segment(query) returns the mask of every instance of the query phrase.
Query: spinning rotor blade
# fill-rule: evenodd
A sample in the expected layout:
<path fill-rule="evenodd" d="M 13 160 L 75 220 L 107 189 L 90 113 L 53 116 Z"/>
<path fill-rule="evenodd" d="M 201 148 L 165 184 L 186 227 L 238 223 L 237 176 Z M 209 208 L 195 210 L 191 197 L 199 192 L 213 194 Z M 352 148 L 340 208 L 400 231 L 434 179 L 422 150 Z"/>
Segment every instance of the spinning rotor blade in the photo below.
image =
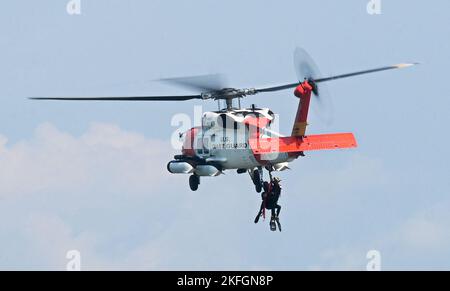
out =
<path fill-rule="evenodd" d="M 261 88 L 255 89 L 256 93 L 260 93 L 271 92 L 279 91 L 293 88 L 297 87 L 300 83 L 301 82 L 295 82 L 297 83 L 292 83 L 284 85 L 282 85 L 271 87 Z"/>
<path fill-rule="evenodd" d="M 313 59 L 304 49 L 297 47 L 294 52 L 294 66 L 298 80 L 301 82 L 305 80 L 309 81 L 313 88 L 313 92 L 316 98 L 311 102 L 316 102 L 316 106 L 312 106 L 313 111 L 317 116 L 325 125 L 329 125 L 332 123 L 334 114 L 332 98 L 325 83 L 318 85 L 316 80 L 320 78 L 322 75 L 317 65 Z"/>
<path fill-rule="evenodd" d="M 384 71 L 388 70 L 399 69 L 409 67 L 420 64 L 418 63 L 402 63 L 404 64 L 399 64 L 391 66 L 384 67 L 373 69 L 367 70 L 351 73 L 339 75 L 323 78 L 313 80 L 317 83 L 330 81 L 345 78 L 361 75 Z"/>
<path fill-rule="evenodd" d="M 28 98 L 34 100 L 51 100 L 74 101 L 183 101 L 195 99 L 203 99 L 201 95 L 182 95 L 178 96 L 146 96 L 124 97 L 34 97 Z"/>
<path fill-rule="evenodd" d="M 367 70 L 361 71 L 345 74 L 327 77 L 321 78 L 323 77 L 314 76 L 318 74 L 319 70 L 315 71 L 313 67 L 309 63 L 302 61 L 294 61 L 296 65 L 296 69 L 299 80 L 299 82 L 276 86 L 263 88 L 259 88 L 255 89 L 255 93 L 274 92 L 294 88 L 306 79 L 315 83 L 322 83 L 335 80 L 366 74 L 396 69 L 400 69 L 417 65 L 420 63 L 406 63 L 390 66 Z M 309 67 L 305 67 L 304 64 L 308 64 Z M 302 79 L 299 77 L 304 77 Z"/>
<path fill-rule="evenodd" d="M 169 78 L 160 79 L 159 81 L 165 82 L 182 87 L 194 90 L 200 92 L 211 92 L 218 91 L 226 87 L 226 81 L 224 76 L 220 74 L 214 74 L 210 75 L 204 75 L 187 77 Z"/>
<path fill-rule="evenodd" d="M 322 76 L 318 67 L 312 58 L 304 49 L 297 47 L 294 52 L 294 66 L 296 73 L 297 79 L 298 77 L 299 82 L 303 82 L 305 80 L 315 80 Z"/>

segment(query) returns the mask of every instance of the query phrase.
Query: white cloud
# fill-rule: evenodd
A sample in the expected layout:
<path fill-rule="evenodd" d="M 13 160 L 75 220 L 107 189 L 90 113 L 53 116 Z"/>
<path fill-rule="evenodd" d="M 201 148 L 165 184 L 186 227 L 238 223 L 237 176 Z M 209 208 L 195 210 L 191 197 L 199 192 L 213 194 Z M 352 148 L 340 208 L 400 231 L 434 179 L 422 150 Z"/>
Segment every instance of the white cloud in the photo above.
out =
<path fill-rule="evenodd" d="M 147 138 L 143 135 L 123 130 L 116 125 L 95 123 L 79 136 L 68 134 L 47 123 L 38 126 L 32 138 L 9 145 L 5 137 L 0 136 L 0 198 L 4 202 L 0 207 L 0 227 L 5 230 L 2 240 L 2 250 L 8 250 L 0 261 L 0 267 L 5 267 L 32 268 L 62 269 L 66 262 L 65 253 L 71 249 L 80 249 L 85 268 L 93 269 L 150 267 L 164 264 L 153 258 L 152 253 L 160 255 L 163 245 L 149 243 L 144 256 L 136 257 L 134 250 L 150 238 L 161 234 L 163 226 L 170 225 L 172 219 L 169 215 L 181 207 L 185 213 L 191 211 L 192 203 L 186 200 L 188 194 L 187 177 L 172 175 L 167 172 L 166 165 L 174 153 L 170 143 Z"/>
<path fill-rule="evenodd" d="M 147 138 L 143 135 L 123 130 L 117 126 L 109 124 L 94 123 L 79 137 L 64 132 L 47 123 L 38 126 L 32 138 L 9 144 L 6 137 L 0 135 L 0 198 L 2 202 L 0 206 L 0 227 L 3 231 L 0 259 L 0 267 L 27 269 L 32 268 L 63 269 L 66 262 L 65 253 L 71 249 L 79 249 L 82 253 L 85 263 L 94 268 L 98 266 L 106 267 L 111 260 L 102 258 L 101 245 L 109 244 L 115 228 L 130 222 L 126 220 L 133 216 L 133 207 L 162 193 L 169 183 L 171 187 L 182 181 L 167 173 L 165 165 L 174 153 L 169 143 Z M 155 200 L 165 206 L 165 197 Z M 118 217 L 123 211 L 127 216 Z"/>
<path fill-rule="evenodd" d="M 127 132 L 114 125 L 94 123 L 83 135 L 77 137 L 61 131 L 50 124 L 43 124 L 38 127 L 33 138 L 8 145 L 5 137 L 0 137 L 0 198 L 37 193 L 57 191 L 88 189 L 101 181 L 106 189 L 127 188 L 132 194 L 133 190 L 148 190 L 154 187 L 158 187 L 169 175 L 165 173 L 165 165 L 172 155 L 170 144 L 165 142 L 149 139 L 139 134 Z"/>

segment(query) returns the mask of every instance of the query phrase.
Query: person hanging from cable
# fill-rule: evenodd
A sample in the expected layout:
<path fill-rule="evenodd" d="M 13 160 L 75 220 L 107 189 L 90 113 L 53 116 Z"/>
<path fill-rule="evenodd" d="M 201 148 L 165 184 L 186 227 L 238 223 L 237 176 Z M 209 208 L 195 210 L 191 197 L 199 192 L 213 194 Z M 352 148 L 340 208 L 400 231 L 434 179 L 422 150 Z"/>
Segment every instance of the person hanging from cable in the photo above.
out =
<path fill-rule="evenodd" d="M 264 190 L 262 194 L 261 193 L 262 201 L 259 212 L 256 217 L 254 222 L 257 223 L 262 215 L 265 219 L 265 209 L 271 210 L 270 230 L 276 231 L 277 225 L 280 232 L 281 230 L 281 225 L 279 221 L 279 215 L 281 210 L 281 206 L 277 203 L 281 194 L 281 187 L 280 182 L 281 180 L 277 177 L 274 178 L 271 178 L 271 182 L 264 182 L 263 185 Z"/>
<path fill-rule="evenodd" d="M 272 231 L 276 231 L 276 224 L 278 227 L 279 231 L 281 231 L 281 225 L 279 219 L 279 215 L 281 210 L 281 206 L 278 203 L 279 198 L 281 194 L 281 179 L 275 176 L 272 180 L 271 185 L 271 189 L 269 197 L 268 196 L 267 209 L 271 209 L 271 215 L 270 228 Z"/>
<path fill-rule="evenodd" d="M 261 216 L 265 219 L 265 212 L 267 199 L 269 195 L 270 191 L 270 186 L 269 182 L 265 181 L 263 184 L 263 191 L 261 194 L 261 198 L 262 200 L 260 208 L 258 213 L 254 221 L 256 225 L 257 222 L 258 223 Z"/>

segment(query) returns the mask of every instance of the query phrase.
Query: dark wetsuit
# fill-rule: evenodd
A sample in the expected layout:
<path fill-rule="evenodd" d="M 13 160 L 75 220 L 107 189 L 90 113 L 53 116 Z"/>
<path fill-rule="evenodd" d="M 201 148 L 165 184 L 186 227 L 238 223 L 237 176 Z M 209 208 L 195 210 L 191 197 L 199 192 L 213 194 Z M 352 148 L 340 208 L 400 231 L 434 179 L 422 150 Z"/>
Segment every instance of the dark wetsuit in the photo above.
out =
<path fill-rule="evenodd" d="M 278 205 L 278 200 L 280 196 L 281 192 L 281 189 L 278 183 L 274 182 L 273 184 L 272 182 L 272 188 L 266 201 L 266 206 L 265 204 L 266 209 L 270 209 L 272 217 L 278 217 L 280 213 L 281 209 L 281 205 Z"/>
<path fill-rule="evenodd" d="M 256 223 L 260 220 L 259 219 L 265 208 L 272 211 L 271 212 L 272 218 L 278 217 L 280 213 L 281 209 L 281 205 L 278 205 L 278 200 L 280 196 L 281 192 L 281 189 L 278 183 L 274 182 L 271 185 L 270 189 L 266 189 L 270 187 L 264 187 L 264 191 L 261 195 L 262 201 L 259 212 L 255 219 L 255 223 Z"/>

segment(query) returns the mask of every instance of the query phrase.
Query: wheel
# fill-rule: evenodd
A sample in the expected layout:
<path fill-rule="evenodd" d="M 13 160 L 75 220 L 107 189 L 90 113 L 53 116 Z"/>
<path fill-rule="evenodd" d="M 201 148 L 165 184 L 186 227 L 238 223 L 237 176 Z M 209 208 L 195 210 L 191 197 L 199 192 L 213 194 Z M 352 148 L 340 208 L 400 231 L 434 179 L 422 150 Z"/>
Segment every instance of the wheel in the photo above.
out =
<path fill-rule="evenodd" d="M 253 175 L 253 184 L 254 182 L 256 192 L 259 193 L 262 191 L 262 185 L 261 176 L 259 170 L 254 170 Z"/>
<path fill-rule="evenodd" d="M 199 183 L 200 185 L 200 180 L 199 176 L 195 175 L 191 175 L 189 178 L 189 184 L 190 188 L 192 191 L 196 191 L 198 188 Z"/>

